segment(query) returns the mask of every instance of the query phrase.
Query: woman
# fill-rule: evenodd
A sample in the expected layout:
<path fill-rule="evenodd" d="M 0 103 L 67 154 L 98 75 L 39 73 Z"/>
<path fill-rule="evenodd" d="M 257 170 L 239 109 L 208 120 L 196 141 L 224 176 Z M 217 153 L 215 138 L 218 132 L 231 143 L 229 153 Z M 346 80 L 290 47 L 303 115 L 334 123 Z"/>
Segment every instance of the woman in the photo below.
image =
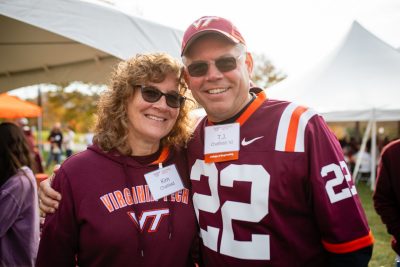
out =
<path fill-rule="evenodd" d="M 98 108 L 98 120 L 95 127 L 94 144 L 85 151 L 72 156 L 66 160 L 56 174 L 53 185 L 63 196 L 57 211 L 47 216 L 39 249 L 37 265 L 42 266 L 191 266 L 190 248 L 197 232 L 196 220 L 189 194 L 188 173 L 185 154 L 180 152 L 178 145 L 186 143 L 190 136 L 189 103 L 184 96 L 186 88 L 181 77 L 181 67 L 178 61 L 163 53 L 140 55 L 120 63 L 113 75 L 110 87 L 102 94 Z M 152 186 L 158 175 L 164 177 L 157 182 L 164 183 L 164 189 L 174 188 L 173 192 L 164 196 L 160 191 L 162 186 Z M 175 187 L 181 180 L 184 188 Z M 161 197 L 156 201 L 155 196 Z M 165 172 L 170 176 L 163 176 Z"/>
<path fill-rule="evenodd" d="M 23 132 L 18 126 L 12 123 L 5 122 L 0 124 L 0 229 L 0 266 L 34 266 L 39 242 L 39 215 L 36 180 L 31 170 L 32 162 L 30 151 Z"/>

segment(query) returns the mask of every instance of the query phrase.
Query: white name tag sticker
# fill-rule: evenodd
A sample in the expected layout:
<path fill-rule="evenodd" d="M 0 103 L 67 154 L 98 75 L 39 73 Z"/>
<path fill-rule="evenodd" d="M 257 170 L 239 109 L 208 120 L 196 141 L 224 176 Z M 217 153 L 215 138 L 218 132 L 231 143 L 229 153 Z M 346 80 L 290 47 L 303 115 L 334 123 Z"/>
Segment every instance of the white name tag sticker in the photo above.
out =
<path fill-rule="evenodd" d="M 157 200 L 171 194 L 176 192 L 184 188 L 183 184 L 175 165 L 174 164 L 148 173 L 144 175 L 152 195 L 155 200 Z"/>
<path fill-rule="evenodd" d="M 221 125 L 209 126 L 205 128 L 205 139 L 204 148 L 205 158 L 205 162 L 209 163 L 212 162 L 218 162 L 238 159 L 240 132 L 240 123 L 232 123 L 230 124 L 225 124 Z"/>

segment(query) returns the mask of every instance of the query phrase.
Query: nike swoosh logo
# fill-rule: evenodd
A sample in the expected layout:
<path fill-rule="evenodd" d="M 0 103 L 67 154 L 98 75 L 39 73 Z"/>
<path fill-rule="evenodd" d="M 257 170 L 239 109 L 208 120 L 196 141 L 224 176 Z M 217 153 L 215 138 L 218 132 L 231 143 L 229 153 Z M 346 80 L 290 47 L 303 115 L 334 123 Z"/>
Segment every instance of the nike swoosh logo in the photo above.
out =
<path fill-rule="evenodd" d="M 242 146 L 246 146 L 250 144 L 259 139 L 263 138 L 265 136 L 261 136 L 259 137 L 258 137 L 251 139 L 247 141 L 246 141 L 244 137 L 241 143 Z"/>

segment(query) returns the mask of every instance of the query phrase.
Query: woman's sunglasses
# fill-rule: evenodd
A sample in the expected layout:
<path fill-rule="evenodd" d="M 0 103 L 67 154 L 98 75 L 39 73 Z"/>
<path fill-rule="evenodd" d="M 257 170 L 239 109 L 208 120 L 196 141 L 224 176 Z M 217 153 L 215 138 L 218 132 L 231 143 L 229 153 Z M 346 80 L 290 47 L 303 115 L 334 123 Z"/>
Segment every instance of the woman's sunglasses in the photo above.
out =
<path fill-rule="evenodd" d="M 234 70 L 237 66 L 237 61 L 245 54 L 242 54 L 237 57 L 222 57 L 215 60 L 214 63 L 217 68 L 220 72 L 226 72 Z M 190 76 L 195 77 L 199 77 L 203 76 L 207 74 L 209 68 L 210 62 L 206 61 L 197 61 L 186 67 Z"/>
<path fill-rule="evenodd" d="M 165 96 L 167 105 L 172 108 L 179 108 L 183 103 L 186 99 L 186 98 L 178 93 L 164 93 L 162 92 L 157 88 L 153 86 L 137 85 L 135 85 L 135 87 L 139 87 L 141 88 L 141 92 L 142 98 L 146 101 L 150 103 L 154 103 L 158 101 L 159 101 L 162 96 Z"/>

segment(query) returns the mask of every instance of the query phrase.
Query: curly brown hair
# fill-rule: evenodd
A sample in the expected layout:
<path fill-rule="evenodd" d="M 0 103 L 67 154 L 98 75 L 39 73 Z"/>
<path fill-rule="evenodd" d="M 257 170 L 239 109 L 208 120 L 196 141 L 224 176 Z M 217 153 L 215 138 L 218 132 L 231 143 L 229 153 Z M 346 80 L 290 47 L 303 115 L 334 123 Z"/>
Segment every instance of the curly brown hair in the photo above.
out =
<path fill-rule="evenodd" d="M 177 60 L 165 53 L 153 53 L 149 54 L 139 54 L 125 61 L 121 61 L 117 66 L 112 75 L 109 86 L 102 94 L 98 103 L 97 116 L 94 133 L 94 141 L 102 150 L 107 151 L 116 148 L 122 153 L 126 155 L 131 155 L 132 151 L 128 143 L 128 118 L 127 114 L 128 102 L 133 96 L 135 88 L 131 85 L 142 84 L 149 82 L 159 83 L 165 80 L 167 75 L 172 74 L 176 75 L 176 83 L 179 89 L 179 93 L 187 98 L 179 109 L 179 114 L 176 122 L 170 133 L 161 140 L 161 146 L 180 146 L 185 145 L 191 136 L 192 122 L 189 116 L 189 112 L 194 106 L 194 102 L 189 94 L 186 83 L 184 81 L 182 73 L 183 69 L 181 63 Z"/>
<path fill-rule="evenodd" d="M 33 159 L 27 142 L 22 129 L 13 123 L 9 122 L 4 122 L 0 124 L 0 187 L 11 177 L 16 174 L 21 167 L 26 166 L 32 169 L 33 163 Z"/>

